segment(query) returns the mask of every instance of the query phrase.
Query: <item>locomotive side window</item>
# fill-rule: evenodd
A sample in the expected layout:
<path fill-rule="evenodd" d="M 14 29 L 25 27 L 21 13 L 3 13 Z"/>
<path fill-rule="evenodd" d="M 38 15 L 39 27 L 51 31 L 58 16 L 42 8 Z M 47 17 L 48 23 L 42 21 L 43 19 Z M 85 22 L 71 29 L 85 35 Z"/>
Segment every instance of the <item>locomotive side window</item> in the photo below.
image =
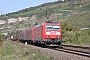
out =
<path fill-rule="evenodd" d="M 53 26 L 53 30 L 59 30 L 60 28 L 60 26 Z"/>

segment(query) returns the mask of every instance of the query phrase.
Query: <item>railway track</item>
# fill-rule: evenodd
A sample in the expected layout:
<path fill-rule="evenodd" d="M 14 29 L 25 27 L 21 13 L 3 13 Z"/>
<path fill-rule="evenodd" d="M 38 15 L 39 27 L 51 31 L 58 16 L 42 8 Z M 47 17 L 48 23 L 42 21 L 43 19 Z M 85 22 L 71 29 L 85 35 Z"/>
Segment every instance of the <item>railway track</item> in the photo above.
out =
<path fill-rule="evenodd" d="M 51 49 L 59 51 L 65 52 L 78 55 L 81 56 L 87 57 L 90 58 L 90 47 L 84 47 L 78 46 L 66 45 L 60 45 L 64 48 L 49 48 Z"/>

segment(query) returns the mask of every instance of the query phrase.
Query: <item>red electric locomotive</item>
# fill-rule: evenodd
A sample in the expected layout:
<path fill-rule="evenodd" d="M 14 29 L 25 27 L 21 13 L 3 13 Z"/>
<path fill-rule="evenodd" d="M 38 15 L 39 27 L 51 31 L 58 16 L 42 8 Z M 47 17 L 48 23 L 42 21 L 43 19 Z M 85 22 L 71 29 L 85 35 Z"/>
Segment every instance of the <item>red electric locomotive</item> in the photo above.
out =
<path fill-rule="evenodd" d="M 33 30 L 33 33 L 35 34 L 32 34 L 34 38 L 33 39 L 33 40 L 35 44 L 39 44 L 39 43 L 43 45 L 53 45 L 51 44 L 56 45 L 60 45 L 62 40 L 62 27 L 58 21 L 58 23 L 48 22 L 43 22 L 43 23 L 35 26 Z"/>
<path fill-rule="evenodd" d="M 14 35 L 14 39 L 13 37 L 14 40 L 17 39 L 21 41 L 27 42 L 30 43 L 37 45 L 41 45 L 45 46 L 50 45 L 55 45 L 59 46 L 61 44 L 62 38 L 62 27 L 58 21 L 57 23 L 51 22 L 44 22 L 40 24 L 32 27 L 32 28 L 27 29 L 18 34 Z M 18 37 L 17 38 L 17 36 L 18 36 Z"/>

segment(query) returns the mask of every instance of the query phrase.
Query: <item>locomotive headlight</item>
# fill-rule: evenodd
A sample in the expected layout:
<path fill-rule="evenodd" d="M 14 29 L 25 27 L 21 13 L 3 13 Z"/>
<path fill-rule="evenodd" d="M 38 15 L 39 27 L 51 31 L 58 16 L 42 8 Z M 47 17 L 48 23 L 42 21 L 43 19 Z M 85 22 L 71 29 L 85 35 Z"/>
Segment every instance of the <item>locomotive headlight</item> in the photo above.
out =
<path fill-rule="evenodd" d="M 50 32 L 46 32 L 46 35 L 50 35 L 51 33 Z"/>
<path fill-rule="evenodd" d="M 48 39 L 50 36 L 47 36 Z"/>
<path fill-rule="evenodd" d="M 56 32 L 56 35 L 60 35 L 60 32 Z"/>
<path fill-rule="evenodd" d="M 60 36 L 57 36 L 57 38 L 60 38 Z"/>

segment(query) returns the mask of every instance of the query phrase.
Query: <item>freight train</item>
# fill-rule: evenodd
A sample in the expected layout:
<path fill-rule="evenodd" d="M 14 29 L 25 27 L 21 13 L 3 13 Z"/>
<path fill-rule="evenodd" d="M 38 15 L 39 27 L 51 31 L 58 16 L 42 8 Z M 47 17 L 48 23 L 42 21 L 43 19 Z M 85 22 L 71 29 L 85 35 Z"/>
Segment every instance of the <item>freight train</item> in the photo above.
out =
<path fill-rule="evenodd" d="M 30 28 L 26 29 L 23 31 L 17 34 L 13 35 L 14 36 L 10 39 L 14 41 L 18 40 L 22 42 L 25 42 L 36 45 L 40 45 L 44 47 L 47 46 L 51 45 L 55 45 L 60 46 L 60 45 L 62 41 L 62 27 L 60 23 L 58 21 L 57 23 L 53 22 L 43 22 L 43 23 L 36 25 Z"/>

